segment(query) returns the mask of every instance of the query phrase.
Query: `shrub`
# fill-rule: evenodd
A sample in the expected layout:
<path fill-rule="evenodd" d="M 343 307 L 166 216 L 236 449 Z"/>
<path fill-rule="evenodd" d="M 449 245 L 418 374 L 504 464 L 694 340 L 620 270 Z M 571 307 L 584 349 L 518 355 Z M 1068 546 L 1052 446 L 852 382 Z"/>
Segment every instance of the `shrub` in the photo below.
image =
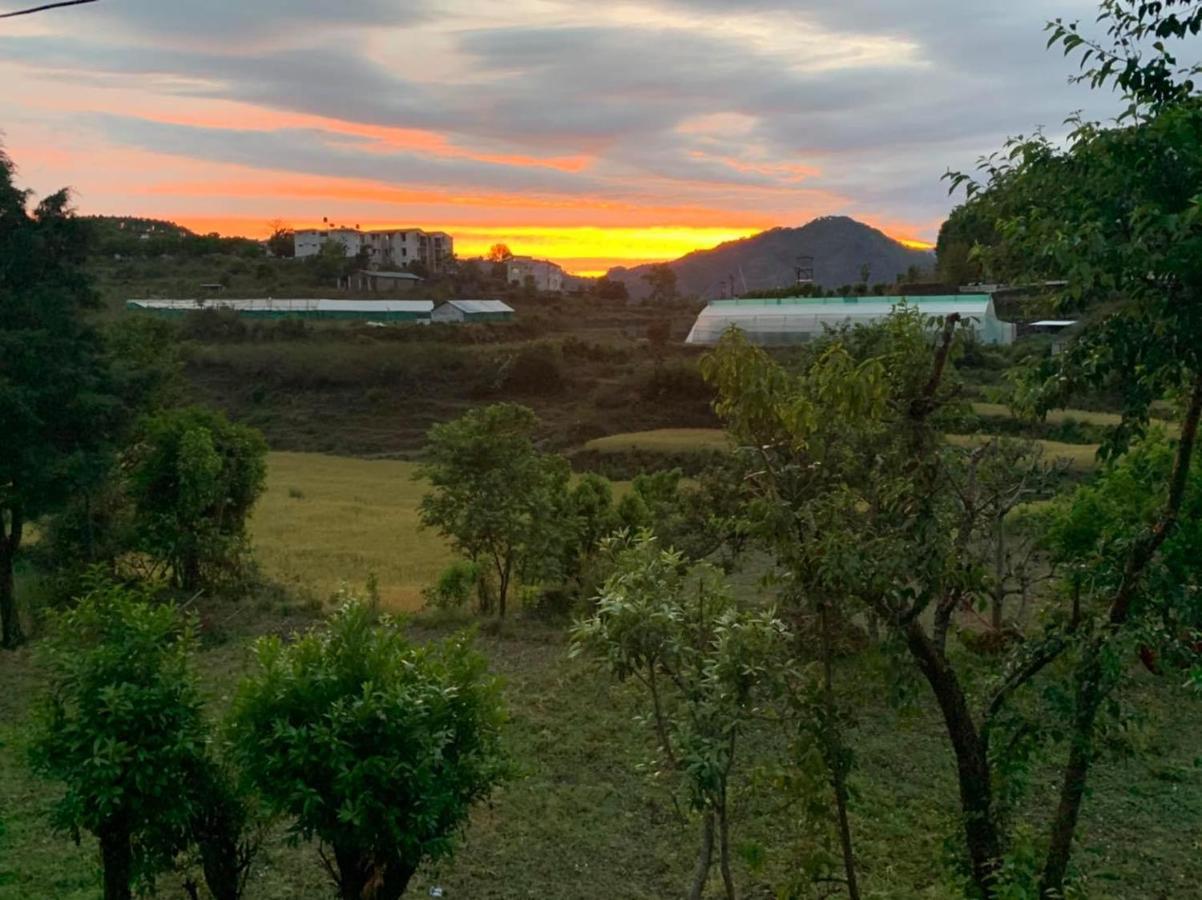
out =
<path fill-rule="evenodd" d="M 444 569 L 435 585 L 424 589 L 423 594 L 428 606 L 437 609 L 460 609 L 467 605 L 479 582 L 479 570 L 476 564 L 467 560 L 457 560 Z"/>
<path fill-rule="evenodd" d="M 133 504 L 136 547 L 168 568 L 177 587 L 188 590 L 241 578 L 246 555 L 246 521 L 265 484 L 267 447 L 261 435 L 253 429 L 230 423 L 221 413 L 200 407 L 164 411 L 148 420 L 130 459 L 130 496 Z"/>
<path fill-rule="evenodd" d="M 487 674 L 485 661 L 463 635 L 419 648 L 408 644 L 392 619 L 377 620 L 366 604 L 350 597 L 324 631 L 312 631 L 287 645 L 277 638 L 262 639 L 257 646 L 258 669 L 240 685 L 231 715 L 231 735 L 236 755 L 271 809 L 292 819 L 292 833 L 304 839 L 317 839 L 333 850 L 332 871 L 342 898 L 392 900 L 401 896 L 421 862 L 448 857 L 473 805 L 487 796 L 505 773 L 499 735 L 503 717 L 496 680 Z"/>
<path fill-rule="evenodd" d="M 535 395 L 545 395 L 560 392 L 564 386 L 561 359 L 552 347 L 542 344 L 538 344 L 524 348 L 508 363 L 503 380 L 503 388 L 516 393 Z"/>
<path fill-rule="evenodd" d="M 131 898 L 133 882 L 150 884 L 156 874 L 170 867 L 176 853 L 187 845 L 189 824 L 198 807 L 196 795 L 180 787 L 192 784 L 202 765 L 206 735 L 201 716 L 201 700 L 190 662 L 194 628 L 172 607 L 152 603 L 144 594 L 122 587 L 101 584 L 57 620 L 45 652 L 51 687 L 34 726 L 31 754 L 34 769 L 43 776 L 63 782 L 67 788 L 52 813 L 55 826 L 68 833 L 90 832 L 100 839 L 106 900 Z"/>

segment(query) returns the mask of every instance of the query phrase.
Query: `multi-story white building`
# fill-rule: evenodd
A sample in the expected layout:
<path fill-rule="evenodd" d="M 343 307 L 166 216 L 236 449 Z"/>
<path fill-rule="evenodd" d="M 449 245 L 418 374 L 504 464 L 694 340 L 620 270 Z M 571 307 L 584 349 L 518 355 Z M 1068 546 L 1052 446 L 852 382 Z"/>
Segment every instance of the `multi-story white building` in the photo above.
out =
<path fill-rule="evenodd" d="M 359 254 L 361 249 L 366 250 L 369 268 L 404 269 L 414 262 L 419 263 L 432 273 L 444 270 L 453 258 L 453 238 L 444 232 L 428 232 L 415 228 L 365 231 L 353 229 L 298 230 L 295 234 L 295 254 L 298 258 L 317 255 L 325 243 L 337 240 L 345 246 L 349 257 Z"/>
<path fill-rule="evenodd" d="M 325 244 L 331 242 L 337 242 L 342 244 L 348 257 L 352 257 L 358 255 L 363 244 L 363 234 L 355 228 L 326 228 L 320 229 L 297 230 L 294 234 L 295 256 L 299 258 L 318 255 Z"/>
<path fill-rule="evenodd" d="M 560 292 L 563 288 L 565 273 L 561 267 L 553 262 L 525 257 L 512 257 L 507 262 L 507 281 L 520 286 L 526 284 L 527 277 L 531 279 L 536 290 L 546 292 Z"/>

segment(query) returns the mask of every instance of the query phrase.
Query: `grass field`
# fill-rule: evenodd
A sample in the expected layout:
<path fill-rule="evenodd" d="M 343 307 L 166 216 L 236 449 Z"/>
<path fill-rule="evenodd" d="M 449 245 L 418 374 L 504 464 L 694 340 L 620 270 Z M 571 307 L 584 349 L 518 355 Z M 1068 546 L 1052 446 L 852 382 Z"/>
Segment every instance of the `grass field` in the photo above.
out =
<path fill-rule="evenodd" d="M 412 610 L 421 606 L 421 589 L 432 583 L 453 554 L 436 533 L 419 529 L 417 508 L 425 486 L 413 480 L 415 463 L 389 460 L 364 460 L 314 454 L 270 453 L 267 490 L 256 509 L 252 523 L 252 537 L 259 562 L 269 576 L 316 591 L 323 600 L 345 582 L 360 587 L 373 572 L 378 580 L 382 602 L 392 610 Z"/>
<path fill-rule="evenodd" d="M 644 708 L 635 688 L 613 686 L 579 660 L 568 659 L 564 631 L 519 617 L 481 636 L 481 646 L 503 681 L 510 716 L 505 740 L 516 764 L 516 776 L 477 811 L 455 858 L 439 868 L 421 871 L 409 894 L 418 898 L 439 884 L 448 899 L 655 900 L 683 894 L 695 850 L 695 824 L 681 817 L 663 785 L 650 776 L 651 745 L 645 727 L 634 719 Z M 1202 879 L 1202 767 L 1197 762 L 1197 735 L 1202 732 L 1202 704 L 1170 682 L 1142 675 L 1135 694 L 1149 715 L 1137 738 L 1148 750 L 1139 758 L 1110 757 L 1097 768 L 1084 809 L 1078 862 L 1089 873 L 1088 896 L 1097 900 L 1167 900 L 1195 896 Z M 374 570 L 390 606 L 412 606 L 420 587 L 448 556 L 434 535 L 414 533 L 420 485 L 411 481 L 412 464 L 331 458 L 301 454 L 272 454 L 269 490 L 253 523 L 259 555 L 267 569 L 330 588 L 343 578 L 359 583 Z M 915 685 L 916 708 L 901 715 L 882 700 L 890 690 L 877 666 L 845 663 L 837 683 L 854 715 L 849 740 L 856 750 L 852 822 L 866 899 L 939 900 L 955 896 L 942 869 L 944 839 L 955 826 L 955 771 L 934 705 L 921 685 Z M 0 900 L 91 900 L 99 894 L 96 842 L 86 834 L 80 846 L 51 831 L 47 818 L 58 789 L 31 777 L 25 764 L 25 722 L 42 682 L 33 652 L 0 653 L 0 821 Z M 798 855 L 791 819 L 772 792 L 751 793 L 747 768 L 735 794 L 736 877 L 746 898 L 768 898 Z M 272 604 L 244 603 L 221 612 L 226 640 L 206 642 L 199 658 L 212 718 L 220 719 L 234 684 L 248 664 L 252 636 L 308 623 L 294 610 L 287 621 Z M 331 892 L 312 845 L 291 846 L 279 825 L 273 829 L 251 879 L 247 900 L 330 897 Z M 748 763 L 766 762 L 774 741 L 759 733 L 745 742 Z M 419 615 L 411 626 L 418 640 L 445 633 L 448 624 Z M 158 895 L 173 900 L 184 897 L 177 877 L 165 876 Z M 1053 787 L 1046 772 L 1036 777 L 1035 796 L 1048 795 Z M 709 897 L 719 896 L 716 877 Z"/>
<path fill-rule="evenodd" d="M 728 449 L 731 443 L 723 431 L 715 429 L 666 429 L 614 435 L 590 441 L 585 448 L 605 452 L 618 452 L 632 450 L 668 453 Z M 1096 468 L 1098 446 L 1093 444 L 1073 444 L 1054 441 L 1040 440 L 1035 442 L 1042 447 L 1049 460 L 1065 460 L 1073 472 L 1087 472 Z M 974 446 L 990 438 L 986 435 L 949 435 L 948 440 L 959 446 Z"/>
<path fill-rule="evenodd" d="M 1106 427 L 1112 427 L 1122 423 L 1120 414 L 1074 409 L 1051 410 L 1046 417 L 1047 423 L 1058 424 L 1073 421 Z M 1004 404 L 981 402 L 975 402 L 971 404 L 974 413 L 981 417 L 1004 418 L 1014 418 L 1010 408 Z"/>
<path fill-rule="evenodd" d="M 1037 440 L 1033 442 L 1042 448 L 1047 461 L 1061 461 L 1066 463 L 1071 471 L 1081 473 L 1094 470 L 1098 466 L 1097 453 L 1099 447 L 1095 444 L 1075 444 L 1046 440 Z M 948 441 L 957 446 L 966 447 L 976 447 L 990 440 L 991 435 L 948 435 Z"/>
<path fill-rule="evenodd" d="M 585 444 L 585 449 L 613 453 L 634 450 L 667 453 L 673 453 L 706 450 L 728 450 L 731 445 L 726 433 L 720 429 L 686 428 L 653 430 L 612 435 L 592 440 Z"/>

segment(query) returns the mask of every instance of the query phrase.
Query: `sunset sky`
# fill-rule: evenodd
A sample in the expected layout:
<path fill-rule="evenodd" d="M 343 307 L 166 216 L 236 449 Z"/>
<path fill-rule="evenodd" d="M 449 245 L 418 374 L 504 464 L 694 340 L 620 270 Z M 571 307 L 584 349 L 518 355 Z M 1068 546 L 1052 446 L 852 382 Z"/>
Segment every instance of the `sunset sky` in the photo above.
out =
<path fill-rule="evenodd" d="M 1044 50 L 1043 22 L 1049 15 L 1090 18 L 1094 0 L 911 0 L 657 0 L 583 3 L 578 0 L 103 0 L 91 5 L 0 21 L 0 130 L 23 183 L 41 194 L 71 184 L 81 212 L 165 217 L 202 231 L 261 236 L 274 218 L 302 227 L 328 219 L 361 227 L 414 226 L 451 231 L 461 257 L 503 240 L 519 253 L 547 256 L 580 273 L 670 257 L 777 225 L 799 225 L 821 214 L 851 214 L 901 239 L 932 242 L 952 202 L 940 177 L 947 168 L 967 168 L 1010 135 L 1042 125 L 1055 134 L 1069 111 L 1108 114 L 1107 100 L 1066 84 L 1072 63 Z M 0 13 L 28 3 L 0 0 Z"/>

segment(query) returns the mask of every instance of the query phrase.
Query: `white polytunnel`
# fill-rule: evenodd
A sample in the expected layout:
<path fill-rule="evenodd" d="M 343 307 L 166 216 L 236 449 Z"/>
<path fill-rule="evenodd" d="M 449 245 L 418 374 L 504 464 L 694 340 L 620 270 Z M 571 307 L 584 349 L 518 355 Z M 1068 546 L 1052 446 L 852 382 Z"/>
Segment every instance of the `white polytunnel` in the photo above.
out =
<path fill-rule="evenodd" d="M 957 312 L 974 330 L 983 342 L 991 344 L 1011 344 L 1015 338 L 1016 326 L 997 317 L 991 296 L 987 294 L 965 294 L 932 296 L 882 296 L 878 297 L 745 299 L 711 301 L 699 315 L 687 339 L 688 344 L 715 345 L 726 330 L 733 326 L 739 328 L 755 344 L 766 346 L 804 343 L 822 335 L 829 329 L 848 324 L 870 324 L 884 319 L 900 304 L 918 309 L 923 315 L 942 318 Z"/>

